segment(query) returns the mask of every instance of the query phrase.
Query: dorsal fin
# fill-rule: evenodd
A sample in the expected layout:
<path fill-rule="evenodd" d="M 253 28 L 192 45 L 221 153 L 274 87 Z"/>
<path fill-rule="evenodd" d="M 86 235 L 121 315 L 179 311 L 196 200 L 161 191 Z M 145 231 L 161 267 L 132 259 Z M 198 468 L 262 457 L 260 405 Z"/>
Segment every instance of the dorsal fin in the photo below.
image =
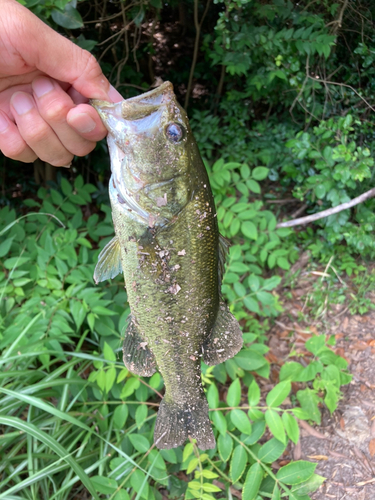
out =
<path fill-rule="evenodd" d="M 105 280 L 114 278 L 115 277 L 122 272 L 123 272 L 121 260 L 121 250 L 119 242 L 117 237 L 115 236 L 103 249 L 99 255 L 98 260 L 94 273 L 95 284 Z"/>

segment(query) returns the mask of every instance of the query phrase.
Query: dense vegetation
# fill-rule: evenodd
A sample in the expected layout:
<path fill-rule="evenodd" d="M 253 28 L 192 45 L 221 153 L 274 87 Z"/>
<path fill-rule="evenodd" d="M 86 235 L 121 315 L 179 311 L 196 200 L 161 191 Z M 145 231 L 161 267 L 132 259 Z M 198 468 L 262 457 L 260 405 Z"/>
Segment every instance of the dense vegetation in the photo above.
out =
<path fill-rule="evenodd" d="M 121 278 L 94 287 L 92 277 L 98 253 L 114 234 L 106 189 L 109 173 L 107 149 L 103 141 L 88 158 L 77 159 L 66 177 L 39 163 L 31 169 L 3 158 L 0 222 L 0 380 L 0 443 L 3 459 L 0 465 L 0 499 L 53 499 L 94 498 L 123 499 L 233 498 L 240 489 L 244 500 L 287 498 L 305 500 L 324 480 L 314 472 L 315 464 L 303 461 L 288 463 L 277 470 L 272 466 L 299 437 L 298 418 L 320 423 L 322 406 L 333 412 L 340 397 L 340 387 L 350 381 L 346 361 L 332 351 L 333 339 L 314 335 L 305 343 L 311 363 L 306 366 L 295 356 L 281 366 L 276 386 L 263 398 L 258 381 L 269 376 L 270 363 L 267 357 L 266 334 L 272 320 L 282 311 L 279 282 L 304 249 L 309 251 L 316 262 L 335 263 L 335 272 L 326 279 L 339 301 L 347 298 L 337 291 L 338 273 L 355 274 L 359 284 L 367 268 L 357 258 L 374 259 L 374 198 L 301 229 L 276 228 L 277 221 L 297 213 L 310 214 L 344 203 L 375 186 L 373 158 L 374 140 L 372 106 L 375 47 L 372 2 L 301 1 L 297 4 L 284 0 L 192 2 L 80 2 L 29 0 L 23 3 L 56 29 L 96 55 L 108 76 L 125 97 L 132 97 L 161 79 L 172 81 L 181 104 L 185 104 L 209 174 L 216 201 L 221 232 L 232 241 L 222 291 L 243 328 L 245 347 L 235 358 L 213 368 L 203 367 L 203 376 L 218 446 L 206 454 L 191 442 L 176 450 L 159 451 L 152 446 L 153 426 L 164 383 L 158 373 L 146 380 L 128 373 L 121 362 L 121 337 L 129 311 Z M 365 289 L 349 303 L 351 312 L 365 312 L 370 306 Z M 299 391 L 292 391 L 292 382 L 298 382 Z M 321 288 L 315 298 L 322 300 Z"/>

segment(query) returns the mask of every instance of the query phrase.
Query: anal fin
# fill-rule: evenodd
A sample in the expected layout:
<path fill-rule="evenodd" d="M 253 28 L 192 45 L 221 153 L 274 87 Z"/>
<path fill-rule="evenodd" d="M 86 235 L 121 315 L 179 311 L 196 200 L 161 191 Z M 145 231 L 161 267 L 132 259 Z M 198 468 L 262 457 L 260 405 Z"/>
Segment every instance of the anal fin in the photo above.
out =
<path fill-rule="evenodd" d="M 116 235 L 103 249 L 100 253 L 98 257 L 98 261 L 94 272 L 94 276 L 95 284 L 105 280 L 114 278 L 115 277 L 122 272 L 123 272 L 121 260 L 121 251 L 120 244 Z"/>
<path fill-rule="evenodd" d="M 216 320 L 211 332 L 205 341 L 203 347 L 203 359 L 206 364 L 211 365 L 219 364 L 237 354 L 243 345 L 242 333 L 238 322 L 230 312 L 228 307 L 222 300 L 219 305 L 219 308 Z"/>
<path fill-rule="evenodd" d="M 147 342 L 145 342 L 140 333 L 138 328 L 133 319 L 131 319 L 125 333 L 125 338 L 123 346 L 123 360 L 126 367 L 130 371 L 135 374 L 148 377 L 154 374 L 156 370 L 156 364 L 154 356 L 147 346 Z"/>

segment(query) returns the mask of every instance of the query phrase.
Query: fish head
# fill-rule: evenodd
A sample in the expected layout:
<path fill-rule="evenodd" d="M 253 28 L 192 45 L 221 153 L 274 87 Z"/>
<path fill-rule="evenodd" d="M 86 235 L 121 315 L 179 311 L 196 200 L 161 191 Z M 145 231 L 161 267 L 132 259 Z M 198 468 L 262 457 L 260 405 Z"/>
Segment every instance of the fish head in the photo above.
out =
<path fill-rule="evenodd" d="M 129 209 L 129 204 L 138 207 L 138 216 L 142 213 L 144 217 L 152 217 L 160 222 L 169 220 L 183 208 L 192 197 L 191 179 L 192 161 L 197 151 L 186 113 L 177 102 L 171 82 L 165 82 L 160 86 L 146 93 L 114 104 L 95 100 L 91 102 L 99 114 L 108 131 L 107 139 L 110 151 L 112 175 L 111 183 L 118 195 L 118 200 Z"/>

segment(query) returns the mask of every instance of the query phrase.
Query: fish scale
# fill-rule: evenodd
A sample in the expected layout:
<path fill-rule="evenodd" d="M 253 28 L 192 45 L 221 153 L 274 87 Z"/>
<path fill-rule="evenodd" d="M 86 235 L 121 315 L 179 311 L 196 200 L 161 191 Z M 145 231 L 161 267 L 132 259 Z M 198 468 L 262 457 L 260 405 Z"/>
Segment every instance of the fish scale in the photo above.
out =
<path fill-rule="evenodd" d="M 124 364 L 134 373 L 144 376 L 151 376 L 157 368 L 163 377 L 165 385 L 165 395 L 160 405 L 154 432 L 155 444 L 160 448 L 171 448 L 181 445 L 188 438 L 195 438 L 200 449 L 209 449 L 216 446 L 208 415 L 208 407 L 201 381 L 201 359 L 212 365 L 223 361 L 236 354 L 242 345 L 241 331 L 238 324 L 221 297 L 219 263 L 223 258 L 224 242 L 218 231 L 214 202 L 207 175 L 185 113 L 176 101 L 171 83 L 165 82 L 162 86 L 138 97 L 115 104 L 98 101 L 93 102 L 109 132 L 108 141 L 111 158 L 110 200 L 116 237 L 100 253 L 94 276 L 96 282 L 109 278 L 123 270 L 131 314 L 124 341 Z"/>

